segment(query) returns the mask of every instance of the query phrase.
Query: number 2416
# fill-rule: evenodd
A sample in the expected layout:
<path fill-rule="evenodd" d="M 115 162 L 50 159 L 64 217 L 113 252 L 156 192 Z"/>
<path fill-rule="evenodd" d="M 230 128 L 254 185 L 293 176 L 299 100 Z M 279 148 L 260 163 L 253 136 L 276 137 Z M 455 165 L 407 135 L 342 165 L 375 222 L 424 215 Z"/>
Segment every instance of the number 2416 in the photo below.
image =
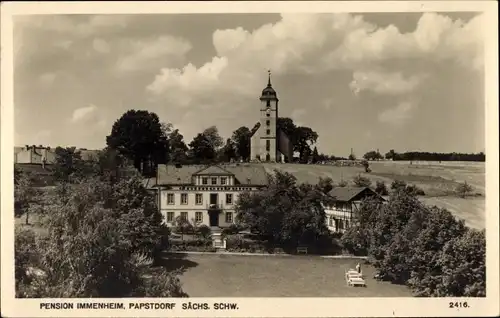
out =
<path fill-rule="evenodd" d="M 469 308 L 469 306 L 467 302 L 449 302 L 449 308 Z"/>

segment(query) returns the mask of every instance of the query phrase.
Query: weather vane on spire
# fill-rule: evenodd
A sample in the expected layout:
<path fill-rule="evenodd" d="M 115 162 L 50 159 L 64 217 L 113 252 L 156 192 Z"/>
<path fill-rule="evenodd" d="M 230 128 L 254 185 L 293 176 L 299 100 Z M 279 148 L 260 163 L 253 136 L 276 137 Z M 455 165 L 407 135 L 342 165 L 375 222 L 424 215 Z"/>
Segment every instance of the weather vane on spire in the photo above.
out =
<path fill-rule="evenodd" d="M 268 69 L 268 85 L 270 88 L 271 84 L 271 71 L 272 70 Z"/>

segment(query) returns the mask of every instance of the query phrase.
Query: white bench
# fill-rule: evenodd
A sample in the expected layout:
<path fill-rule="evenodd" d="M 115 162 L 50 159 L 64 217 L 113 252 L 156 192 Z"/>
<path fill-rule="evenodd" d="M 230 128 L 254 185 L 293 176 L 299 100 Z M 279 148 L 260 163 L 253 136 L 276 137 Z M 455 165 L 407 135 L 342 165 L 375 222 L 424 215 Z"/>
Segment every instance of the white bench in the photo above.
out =
<path fill-rule="evenodd" d="M 297 247 L 297 253 L 300 254 L 307 254 L 308 252 L 308 248 L 306 247 Z"/>

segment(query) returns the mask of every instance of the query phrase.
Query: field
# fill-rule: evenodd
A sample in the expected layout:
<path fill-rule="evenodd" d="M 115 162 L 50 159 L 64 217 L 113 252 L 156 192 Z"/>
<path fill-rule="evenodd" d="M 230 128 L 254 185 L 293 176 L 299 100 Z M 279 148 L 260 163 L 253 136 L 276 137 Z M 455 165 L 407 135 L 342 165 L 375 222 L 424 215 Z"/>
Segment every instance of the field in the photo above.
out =
<path fill-rule="evenodd" d="M 316 183 L 320 177 L 331 177 L 337 184 L 341 179 L 350 182 L 356 175 L 361 175 L 371 180 L 374 185 L 376 181 L 384 181 L 388 187 L 393 180 L 401 180 L 416 185 L 424 190 L 427 195 L 421 198 L 426 203 L 448 209 L 458 217 L 464 219 L 467 225 L 476 228 L 484 228 L 485 210 L 485 163 L 465 162 L 447 162 L 443 163 L 433 162 L 399 162 L 384 161 L 382 162 L 370 162 L 371 173 L 365 173 L 364 168 L 358 167 L 344 167 L 325 165 L 274 164 L 265 164 L 266 169 L 269 173 L 276 169 L 295 174 L 299 182 Z M 450 195 L 456 186 L 465 181 L 473 186 L 475 192 L 482 195 L 478 197 L 463 199 Z"/>
<path fill-rule="evenodd" d="M 184 291 L 191 297 L 339 297 L 410 297 L 411 293 L 406 286 L 396 285 L 386 282 L 379 282 L 373 279 L 374 269 L 361 263 L 363 272 L 366 276 L 367 288 L 346 286 L 344 275 L 345 269 L 355 267 L 357 260 L 347 259 L 331 259 L 309 256 L 247 256 L 225 255 L 191 255 L 171 255 L 168 261 L 169 267 L 184 267 L 185 272 L 181 277 Z"/>

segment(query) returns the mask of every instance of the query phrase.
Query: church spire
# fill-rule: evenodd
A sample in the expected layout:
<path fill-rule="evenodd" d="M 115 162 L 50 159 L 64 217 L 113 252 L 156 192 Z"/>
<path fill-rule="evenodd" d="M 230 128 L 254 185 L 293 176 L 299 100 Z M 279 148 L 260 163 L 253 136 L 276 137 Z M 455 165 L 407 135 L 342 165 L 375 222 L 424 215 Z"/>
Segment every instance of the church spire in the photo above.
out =
<path fill-rule="evenodd" d="M 271 71 L 269 68 L 268 73 L 268 85 L 266 86 L 271 87 L 272 87 L 271 82 Z"/>

